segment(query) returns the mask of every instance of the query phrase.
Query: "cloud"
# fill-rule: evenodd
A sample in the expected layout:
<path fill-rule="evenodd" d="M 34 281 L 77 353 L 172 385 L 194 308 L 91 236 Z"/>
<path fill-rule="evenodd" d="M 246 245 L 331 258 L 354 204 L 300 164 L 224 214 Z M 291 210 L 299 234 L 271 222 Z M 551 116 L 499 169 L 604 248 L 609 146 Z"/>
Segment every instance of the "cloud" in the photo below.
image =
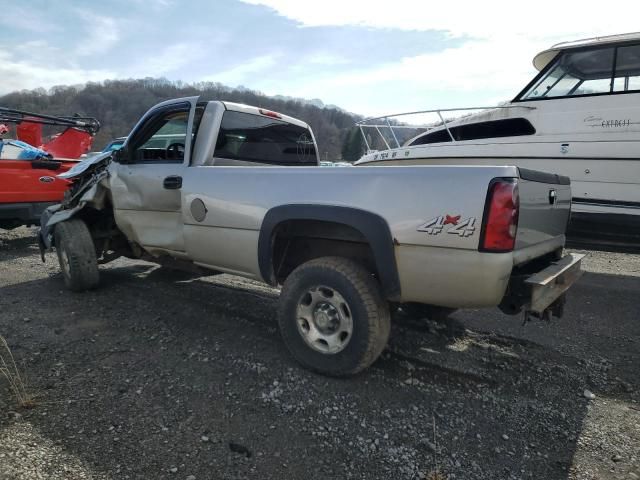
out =
<path fill-rule="evenodd" d="M 258 56 L 247 60 L 223 71 L 204 77 L 202 80 L 218 82 L 231 86 L 235 86 L 247 82 L 252 83 L 257 79 L 256 75 L 272 68 L 276 65 L 280 55 L 273 54 Z"/>
<path fill-rule="evenodd" d="M 506 44 L 499 40 L 466 41 L 462 46 L 422 55 L 400 58 L 396 61 L 368 67 L 328 73 L 317 72 L 292 86 L 289 94 L 304 97 L 319 97 L 329 103 L 335 103 L 362 114 L 385 114 L 384 107 L 393 110 L 410 110 L 468 106 L 463 102 L 470 102 L 488 106 L 513 97 L 531 78 L 533 74 L 529 55 L 522 54 L 529 46 L 526 41 L 516 41 Z M 495 62 L 496 58 L 505 60 Z"/>
<path fill-rule="evenodd" d="M 0 49 L 0 77 L 2 81 L 0 94 L 27 89 L 34 89 L 40 87 L 47 88 L 57 85 L 73 85 L 93 81 L 98 81 L 108 78 L 116 78 L 115 72 L 101 69 L 91 70 L 69 67 L 52 66 L 52 64 L 33 63 L 22 59 L 17 60 L 12 53 Z"/>
<path fill-rule="evenodd" d="M 0 15 L 0 27 L 4 29 L 18 29 L 38 34 L 49 33 L 60 30 L 60 27 L 50 20 L 45 17 L 37 8 L 27 8 L 15 4 L 15 1 L 2 6 L 2 11 Z"/>
<path fill-rule="evenodd" d="M 396 61 L 341 73 L 328 75 L 319 82 L 337 87 L 371 86 L 396 81 L 408 86 L 439 91 L 452 90 L 498 89 L 507 90 L 519 85 L 528 78 L 531 69 L 528 57 L 518 54 L 528 46 L 527 42 L 515 41 L 508 44 L 491 40 L 465 42 L 461 47 L 443 49 L 439 52 L 400 58 Z M 494 58 L 503 58 L 504 61 L 495 62 Z"/>
<path fill-rule="evenodd" d="M 127 0 L 127 3 L 131 3 L 131 2 L 136 4 L 141 5 L 147 8 L 149 7 L 156 8 L 165 8 L 170 7 L 175 5 L 175 0 Z"/>
<path fill-rule="evenodd" d="M 120 40 L 119 25 L 114 18 L 107 16 L 99 15 L 87 10 L 77 10 L 77 14 L 81 22 L 85 29 L 86 33 L 82 38 L 75 50 L 75 54 L 79 56 L 90 56 L 107 52 L 113 48 Z"/>
<path fill-rule="evenodd" d="M 341 55 L 328 52 L 316 52 L 316 53 L 309 55 L 305 57 L 305 61 L 310 64 L 315 65 L 329 65 L 327 66 L 345 65 L 351 63 L 348 59 Z"/>
<path fill-rule="evenodd" d="M 206 52 L 202 43 L 194 43 L 182 42 L 165 47 L 158 51 L 156 51 L 137 62 L 132 64 L 126 69 L 129 76 L 140 77 L 146 77 L 150 76 L 157 77 L 164 75 L 170 72 L 175 72 L 201 60 L 205 56 Z"/>
<path fill-rule="evenodd" d="M 544 38 L 585 33 L 592 35 L 636 30 L 640 4 L 625 4 L 625 12 L 622 16 L 619 9 L 608 9 L 576 8 L 575 2 L 562 2 L 543 0 L 525 6 L 504 0 L 458 0 L 453 4 L 435 4 L 421 0 L 396 0 L 392 2 L 373 2 L 369 0 L 308 0 L 303 2 L 298 0 L 240 0 L 246 3 L 267 6 L 281 15 L 294 20 L 305 26 L 355 25 L 386 29 L 421 30 L 447 30 L 451 35 L 484 37 L 521 35 Z"/>
<path fill-rule="evenodd" d="M 601 35 L 622 33 L 636 30 L 640 4 L 629 4 L 624 16 L 614 9 L 574 8 L 574 3 L 542 0 L 526 8 L 513 3 L 496 0 L 459 0 L 453 4 L 434 5 L 423 0 L 397 0 L 392 3 L 366 0 L 307 0 L 240 0 L 246 3 L 267 7 L 279 15 L 294 21 L 304 29 L 334 26 L 344 27 L 366 27 L 381 32 L 423 32 L 427 40 L 430 33 L 444 33 L 450 44 L 438 50 L 410 56 L 399 49 L 396 59 L 356 67 L 346 65 L 338 71 L 320 72 L 292 85 L 287 94 L 306 97 L 321 97 L 325 102 L 338 104 L 353 111 L 369 114 L 381 114 L 385 105 L 397 104 L 390 109 L 443 108 L 453 105 L 462 107 L 461 102 L 486 103 L 513 98 L 535 73 L 531 61 L 535 54 L 557 42 Z"/>
<path fill-rule="evenodd" d="M 70 0 L 62 0 L 55 6 L 45 0 L 31 0 L 36 6 L 33 12 L 12 1 L 0 19 L 0 42 L 2 91 L 113 78 L 158 76 L 189 81 L 217 81 L 231 86 L 242 85 L 271 94 L 319 99 L 362 114 L 378 114 L 392 111 L 492 103 L 513 97 L 535 73 L 531 63 L 533 55 L 559 41 L 636 30 L 640 3 L 626 4 L 624 16 L 616 9 L 576 8 L 575 3 L 544 0 L 528 5 L 495 0 L 458 0 L 453 4 L 436 4 L 422 0 L 396 0 L 390 3 L 367 0 L 247 0 L 220 2 L 197 1 L 191 9 L 174 0 L 113 0 L 89 6 Z"/>

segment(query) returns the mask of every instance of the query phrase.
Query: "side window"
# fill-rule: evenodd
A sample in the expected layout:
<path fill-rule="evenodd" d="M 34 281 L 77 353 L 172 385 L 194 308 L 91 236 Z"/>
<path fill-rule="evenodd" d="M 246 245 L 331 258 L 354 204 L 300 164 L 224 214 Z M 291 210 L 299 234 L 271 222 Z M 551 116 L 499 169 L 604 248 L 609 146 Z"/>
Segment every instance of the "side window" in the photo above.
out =
<path fill-rule="evenodd" d="M 613 70 L 614 47 L 562 53 L 547 71 L 525 94 L 521 96 L 519 100 L 526 100 L 605 93 L 611 92 L 611 81 Z"/>
<path fill-rule="evenodd" d="M 528 120 L 523 118 L 514 118 L 510 119 L 506 119 L 474 123 L 458 126 L 449 127 L 449 130 L 456 141 L 475 140 L 480 139 L 530 135 L 536 134 L 536 130 Z M 442 129 L 416 138 L 409 146 L 446 142 L 451 142 L 451 137 L 446 129 Z"/>
<path fill-rule="evenodd" d="M 606 93 L 610 92 L 611 84 L 611 77 L 603 78 L 585 80 L 580 83 L 576 89 L 569 94 L 573 95 L 586 95 L 596 93 Z"/>
<path fill-rule="evenodd" d="M 617 51 L 615 71 L 614 88 L 614 92 L 640 90 L 640 45 L 632 45 L 634 46 L 619 47 Z"/>
<path fill-rule="evenodd" d="M 287 165 L 292 166 L 317 165 L 317 159 L 313 139 L 308 129 L 271 117 L 233 111 L 226 111 L 223 116 L 214 154 L 214 157 L 239 161 L 275 165 Z"/>
<path fill-rule="evenodd" d="M 151 162 L 174 163 L 182 163 L 184 159 L 186 134 L 190 109 L 190 104 L 186 103 L 169 107 L 162 110 L 148 120 L 136 133 L 129 148 L 129 153 L 133 162 L 138 163 Z"/>
<path fill-rule="evenodd" d="M 562 67 L 556 67 L 550 72 L 534 90 L 530 92 L 530 98 L 536 98 L 560 96 L 567 95 L 579 80 L 569 74 Z"/>

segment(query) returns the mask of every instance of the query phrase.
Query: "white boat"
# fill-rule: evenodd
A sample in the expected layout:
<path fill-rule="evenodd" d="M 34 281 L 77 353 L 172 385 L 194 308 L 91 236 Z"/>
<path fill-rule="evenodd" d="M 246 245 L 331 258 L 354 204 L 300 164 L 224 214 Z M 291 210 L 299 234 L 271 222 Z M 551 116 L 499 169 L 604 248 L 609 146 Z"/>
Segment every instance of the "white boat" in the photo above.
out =
<path fill-rule="evenodd" d="M 640 32 L 558 44 L 538 54 L 532 62 L 540 72 L 513 100 L 497 107 L 429 110 L 366 119 L 358 124 L 364 136 L 368 151 L 356 164 L 477 164 L 496 165 L 513 164 L 524 168 L 545 171 L 570 177 L 573 191 L 572 218 L 569 230 L 569 240 L 571 244 L 614 250 L 640 250 Z M 430 115 L 437 121 L 419 131 L 416 126 L 407 123 L 407 119 Z M 403 142 L 402 133 L 412 132 L 413 137 Z M 444 118 L 457 112 L 458 118 Z M 384 149 L 375 151 L 376 142 Z"/>

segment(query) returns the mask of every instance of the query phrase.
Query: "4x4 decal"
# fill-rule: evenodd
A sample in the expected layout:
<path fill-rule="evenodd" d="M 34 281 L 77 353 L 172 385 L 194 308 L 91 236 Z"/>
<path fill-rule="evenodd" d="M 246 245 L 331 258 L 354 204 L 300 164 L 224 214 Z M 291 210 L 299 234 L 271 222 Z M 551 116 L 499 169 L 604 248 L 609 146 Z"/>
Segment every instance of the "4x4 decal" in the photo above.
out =
<path fill-rule="evenodd" d="M 467 237 L 471 236 L 475 233 L 476 227 L 475 225 L 476 221 L 475 217 L 471 217 L 466 219 L 462 219 L 461 215 L 449 215 L 445 215 L 436 217 L 421 225 L 417 229 L 417 231 L 426 233 L 432 235 L 436 235 L 441 233 L 444 231 L 449 234 L 455 234 L 461 237 Z"/>

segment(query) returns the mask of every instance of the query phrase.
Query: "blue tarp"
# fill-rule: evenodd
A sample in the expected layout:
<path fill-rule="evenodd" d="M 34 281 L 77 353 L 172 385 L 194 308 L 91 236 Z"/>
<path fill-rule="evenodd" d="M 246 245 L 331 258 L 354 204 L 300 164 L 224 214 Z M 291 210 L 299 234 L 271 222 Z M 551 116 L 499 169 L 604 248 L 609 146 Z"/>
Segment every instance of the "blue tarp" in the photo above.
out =
<path fill-rule="evenodd" d="M 5 144 L 6 145 L 11 145 L 19 148 L 19 152 L 16 159 L 21 160 L 31 160 L 50 157 L 50 154 L 40 149 L 34 147 L 24 142 L 17 140 L 0 140 L 0 155 Z"/>

